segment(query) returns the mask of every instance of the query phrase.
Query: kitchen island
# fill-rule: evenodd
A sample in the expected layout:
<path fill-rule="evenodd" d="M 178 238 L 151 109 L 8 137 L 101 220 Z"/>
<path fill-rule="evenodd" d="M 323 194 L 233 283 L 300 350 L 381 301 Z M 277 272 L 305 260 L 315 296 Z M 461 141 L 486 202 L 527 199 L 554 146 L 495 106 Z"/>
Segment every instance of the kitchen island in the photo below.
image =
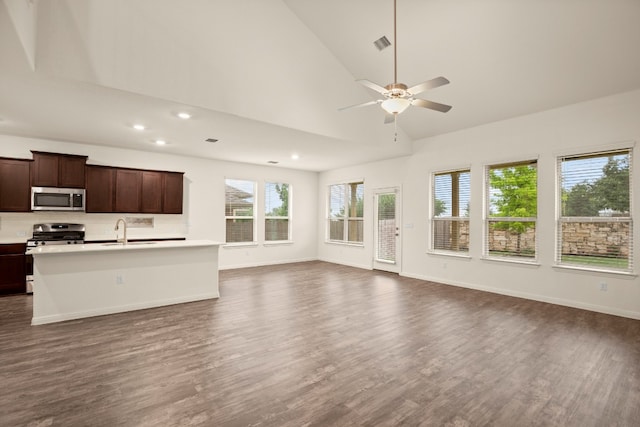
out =
<path fill-rule="evenodd" d="M 43 246 L 30 251 L 34 259 L 33 308 L 32 325 L 37 325 L 174 304 L 215 298 L 219 298 L 218 275 L 218 250 L 221 243 L 207 240 L 184 240 L 180 241 L 168 241 L 90 244 Z"/>

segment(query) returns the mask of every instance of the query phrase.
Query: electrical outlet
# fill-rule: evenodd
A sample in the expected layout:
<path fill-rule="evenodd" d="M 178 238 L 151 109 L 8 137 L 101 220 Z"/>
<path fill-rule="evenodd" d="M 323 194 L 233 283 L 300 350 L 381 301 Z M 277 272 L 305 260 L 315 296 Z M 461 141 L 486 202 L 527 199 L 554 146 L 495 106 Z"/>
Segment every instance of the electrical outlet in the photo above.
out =
<path fill-rule="evenodd" d="M 122 284 L 124 283 L 124 279 L 122 274 L 116 274 L 116 284 Z"/>
<path fill-rule="evenodd" d="M 608 284 L 605 282 L 601 282 L 600 285 L 600 291 L 606 292 L 608 289 Z"/>
<path fill-rule="evenodd" d="M 26 237 L 26 232 L 24 231 L 18 231 L 17 234 L 18 237 Z"/>

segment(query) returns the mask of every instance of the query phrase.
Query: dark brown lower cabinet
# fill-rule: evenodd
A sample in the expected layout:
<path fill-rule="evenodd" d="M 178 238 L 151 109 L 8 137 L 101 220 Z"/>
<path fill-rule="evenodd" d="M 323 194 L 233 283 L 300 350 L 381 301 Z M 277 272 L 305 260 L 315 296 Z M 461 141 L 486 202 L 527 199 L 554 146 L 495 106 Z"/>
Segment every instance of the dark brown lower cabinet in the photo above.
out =
<path fill-rule="evenodd" d="M 16 244 L 0 244 L 0 295 L 5 294 L 26 293 L 26 257 L 25 252 L 27 244 L 21 243 Z"/>

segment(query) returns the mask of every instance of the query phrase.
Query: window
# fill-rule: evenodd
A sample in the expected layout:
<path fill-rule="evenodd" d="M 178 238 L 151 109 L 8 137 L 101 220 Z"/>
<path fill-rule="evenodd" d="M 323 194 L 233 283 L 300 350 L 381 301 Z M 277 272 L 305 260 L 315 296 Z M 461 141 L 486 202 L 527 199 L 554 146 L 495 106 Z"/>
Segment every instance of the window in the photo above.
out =
<path fill-rule="evenodd" d="M 285 241 L 289 240 L 289 214 L 290 188 L 289 184 L 283 183 L 265 183 L 265 241 Z"/>
<path fill-rule="evenodd" d="M 434 174 L 433 180 L 432 203 L 432 250 L 437 251 L 468 252 L 469 246 L 470 170 L 461 170 Z"/>
<path fill-rule="evenodd" d="M 225 206 L 226 228 L 226 243 L 254 242 L 255 230 L 254 211 L 255 213 L 255 183 L 251 181 L 229 179 L 225 179 Z"/>
<path fill-rule="evenodd" d="M 559 265 L 572 265 L 596 269 L 611 270 L 632 271 L 632 250 L 631 181 L 631 150 L 616 151 L 558 158 L 560 216 L 558 226 L 556 261 Z"/>
<path fill-rule="evenodd" d="M 535 261 L 536 257 L 537 188 L 537 161 L 532 161 L 490 166 L 486 168 L 486 224 L 484 256 L 493 259 L 513 259 L 525 261 Z"/>
<path fill-rule="evenodd" d="M 363 219 L 364 197 L 364 182 L 355 182 L 352 183 L 329 185 L 329 202 L 327 232 L 328 241 L 352 243 L 363 243 Z"/>

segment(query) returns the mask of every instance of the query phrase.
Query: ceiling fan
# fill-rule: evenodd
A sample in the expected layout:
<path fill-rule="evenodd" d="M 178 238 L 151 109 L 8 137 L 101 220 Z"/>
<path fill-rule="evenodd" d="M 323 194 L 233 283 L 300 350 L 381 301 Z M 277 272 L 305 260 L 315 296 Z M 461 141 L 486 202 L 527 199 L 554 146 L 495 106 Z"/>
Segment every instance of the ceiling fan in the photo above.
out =
<path fill-rule="evenodd" d="M 416 95 L 431 89 L 439 87 L 448 84 L 449 80 L 441 76 L 410 87 L 403 83 L 399 83 L 397 77 L 397 47 L 396 14 L 396 0 L 394 1 L 394 82 L 383 87 L 366 79 L 357 80 L 358 83 L 381 94 L 383 98 L 377 100 L 340 108 L 341 111 L 347 109 L 367 106 L 376 104 L 380 104 L 383 110 L 387 113 L 385 117 L 385 123 L 390 123 L 395 121 L 396 117 L 410 106 L 410 105 L 447 113 L 453 106 L 438 103 L 415 97 Z"/>

